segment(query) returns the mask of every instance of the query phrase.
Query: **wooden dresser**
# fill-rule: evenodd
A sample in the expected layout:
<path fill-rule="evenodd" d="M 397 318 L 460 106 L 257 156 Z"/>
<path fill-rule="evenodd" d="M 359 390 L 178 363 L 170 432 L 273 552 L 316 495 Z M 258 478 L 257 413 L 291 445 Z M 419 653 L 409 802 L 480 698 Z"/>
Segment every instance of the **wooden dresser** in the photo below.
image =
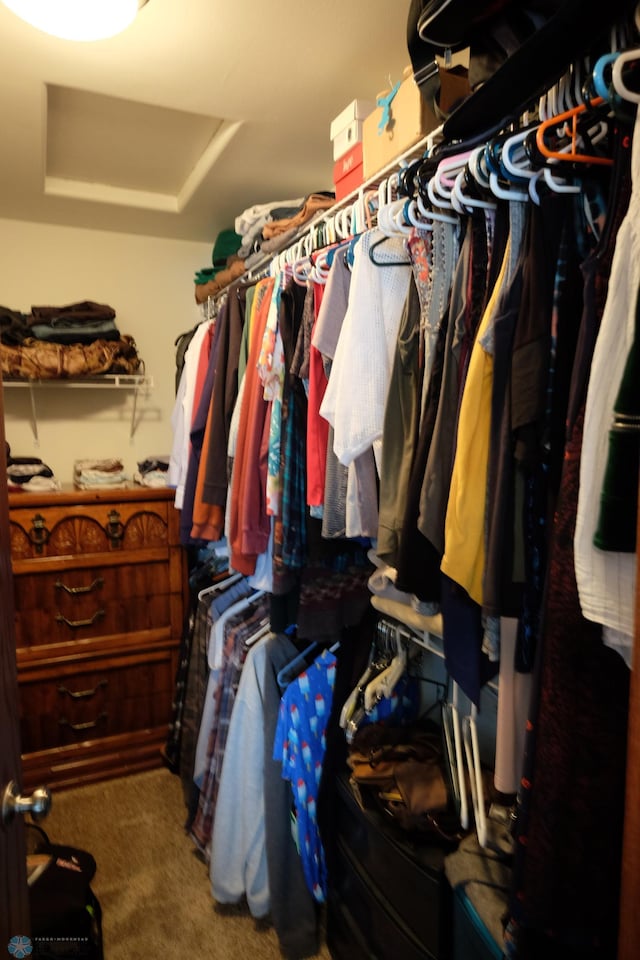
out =
<path fill-rule="evenodd" d="M 159 766 L 170 719 L 186 587 L 183 552 L 179 544 L 179 514 L 173 506 L 173 490 L 136 488 L 95 492 L 70 490 L 44 494 L 10 493 L 9 498 L 24 789 L 43 784 L 61 788 Z"/>

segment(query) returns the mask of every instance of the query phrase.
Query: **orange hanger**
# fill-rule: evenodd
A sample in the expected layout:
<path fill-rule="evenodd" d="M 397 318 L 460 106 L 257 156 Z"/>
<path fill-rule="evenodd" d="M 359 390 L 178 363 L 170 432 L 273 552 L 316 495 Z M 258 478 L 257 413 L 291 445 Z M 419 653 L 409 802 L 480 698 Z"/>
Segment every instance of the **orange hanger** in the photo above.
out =
<path fill-rule="evenodd" d="M 605 102 L 603 98 L 599 97 L 592 100 L 587 104 L 581 104 L 548 119 L 543 121 L 536 130 L 536 144 L 541 154 L 548 158 L 563 161 L 605 165 L 609 166 L 613 165 L 613 159 L 577 152 L 577 143 L 579 138 L 578 127 L 578 118 L 588 110 L 601 105 Z M 548 130 L 555 129 L 565 122 L 565 130 L 570 139 L 570 148 L 563 151 L 552 150 L 545 142 L 545 134 Z"/>

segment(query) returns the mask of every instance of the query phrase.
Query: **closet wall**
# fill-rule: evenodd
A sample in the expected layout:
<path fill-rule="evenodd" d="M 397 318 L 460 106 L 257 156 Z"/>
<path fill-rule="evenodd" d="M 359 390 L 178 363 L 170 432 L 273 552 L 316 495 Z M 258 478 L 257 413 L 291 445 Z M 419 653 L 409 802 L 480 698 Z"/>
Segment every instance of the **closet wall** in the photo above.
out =
<path fill-rule="evenodd" d="M 44 388 L 36 392 L 39 444 L 35 444 L 31 423 L 29 391 L 22 388 L 5 388 L 6 436 L 15 455 L 38 456 L 48 464 L 61 482 L 71 482 L 74 458 L 119 456 L 130 473 L 144 457 L 169 453 L 171 445 L 170 418 L 175 395 L 175 338 L 202 318 L 193 296 L 193 273 L 211 261 L 211 245 L 200 243 L 0 219 L 0 244 L 2 248 L 2 306 L 28 313 L 32 305 L 62 305 L 87 299 L 109 304 L 116 310 L 116 321 L 121 332 L 132 335 L 154 385 L 148 395 L 139 394 L 134 435 L 130 438 L 133 396 L 130 390 Z"/>

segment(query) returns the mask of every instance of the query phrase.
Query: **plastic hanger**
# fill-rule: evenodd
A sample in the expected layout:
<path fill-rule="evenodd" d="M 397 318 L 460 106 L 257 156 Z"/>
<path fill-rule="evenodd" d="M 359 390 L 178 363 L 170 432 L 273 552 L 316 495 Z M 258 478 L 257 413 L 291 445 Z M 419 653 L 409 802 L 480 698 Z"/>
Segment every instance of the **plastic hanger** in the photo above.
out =
<path fill-rule="evenodd" d="M 476 147 L 471 151 L 467 164 L 467 168 L 480 188 L 483 189 L 489 189 L 489 173 L 485 161 L 484 155 L 485 145 L 483 144 Z"/>
<path fill-rule="evenodd" d="M 425 219 L 419 215 L 419 211 L 417 199 L 413 198 L 407 202 L 405 210 L 405 216 L 406 218 L 412 226 L 421 231 L 429 231 L 433 230 L 433 224 L 431 220 Z"/>
<path fill-rule="evenodd" d="M 277 681 L 282 690 L 308 665 L 308 657 L 322 648 L 318 642 L 313 641 L 282 668 L 277 675 Z"/>
<path fill-rule="evenodd" d="M 438 221 L 458 225 L 459 221 L 457 217 L 452 214 L 448 214 L 435 211 L 424 204 L 421 194 L 419 192 L 416 197 L 416 202 L 420 215 L 428 221 Z"/>
<path fill-rule="evenodd" d="M 407 665 L 407 653 L 402 643 L 398 629 L 396 627 L 394 635 L 396 651 L 391 663 L 366 685 L 363 700 L 365 712 L 369 713 L 380 700 L 391 697 L 397 684 L 406 671 Z"/>
<path fill-rule="evenodd" d="M 244 645 L 248 648 L 254 645 L 255 643 L 271 633 L 270 622 L 270 618 L 264 618 L 259 624 L 256 629 L 256 632 L 253 634 L 246 640 Z"/>
<path fill-rule="evenodd" d="M 612 84 L 619 96 L 628 101 L 634 103 L 640 103 L 640 93 L 630 89 L 625 82 L 623 73 L 624 68 L 627 64 L 640 61 L 640 48 L 634 48 L 620 53 L 613 64 L 612 71 Z"/>
<path fill-rule="evenodd" d="M 588 110 L 602 105 L 605 101 L 601 98 L 597 98 L 588 104 L 581 104 L 541 122 L 536 132 L 536 144 L 539 151 L 545 158 L 558 160 L 566 162 L 594 164 L 610 166 L 613 164 L 613 159 L 579 152 L 578 145 L 581 140 L 578 125 L 578 119 L 586 114 Z M 551 131 L 554 136 L 557 127 L 563 125 L 569 140 L 564 149 L 553 149 L 546 144 L 545 136 Z"/>
<path fill-rule="evenodd" d="M 558 179 L 553 176 L 553 170 L 549 167 L 545 167 L 535 173 L 531 179 L 528 187 L 529 195 L 536 205 L 540 205 L 541 200 L 538 191 L 538 184 L 542 178 L 551 191 L 557 193 L 571 193 L 576 194 L 581 192 L 582 188 L 579 184 L 573 184 L 564 180 Z"/>
<path fill-rule="evenodd" d="M 367 685 L 373 677 L 386 668 L 389 662 L 388 657 L 382 657 L 377 653 L 375 640 L 371 647 L 369 661 L 364 671 L 353 690 L 349 695 L 342 708 L 339 720 L 340 727 L 345 730 L 348 742 L 350 742 L 358 728 L 365 714 L 362 699 Z"/>
<path fill-rule="evenodd" d="M 383 234 L 380 238 L 374 241 L 369 247 L 368 252 L 371 262 L 378 267 L 405 266 L 409 265 L 411 261 L 408 257 L 402 260 L 390 260 L 380 261 L 375 259 L 374 254 L 375 250 L 388 240 L 392 236 Z"/>
<path fill-rule="evenodd" d="M 463 192 L 463 187 L 468 184 L 466 170 L 461 170 L 455 180 L 452 192 L 452 200 L 457 201 L 462 208 L 461 212 L 471 212 L 470 208 L 493 210 L 497 210 L 497 204 L 492 201 L 482 200 L 481 198 L 473 197 L 468 194 Z"/>
<path fill-rule="evenodd" d="M 530 157 L 524 146 L 525 142 L 537 128 L 537 126 L 529 126 L 509 136 L 502 145 L 501 162 L 507 174 L 518 179 L 532 178 L 539 172 L 532 168 Z"/>
<path fill-rule="evenodd" d="M 463 756 L 463 743 L 459 707 L 459 686 L 454 680 L 452 686 L 452 700 L 444 705 L 443 717 L 445 724 L 445 741 L 449 754 L 449 766 L 454 794 L 458 802 L 460 824 L 465 831 L 469 826 L 469 814 Z"/>
<path fill-rule="evenodd" d="M 244 577 L 242 573 L 233 573 L 223 579 L 212 584 L 204 588 L 198 592 L 197 597 L 199 601 L 218 592 L 222 591 L 229 587 Z"/>
<path fill-rule="evenodd" d="M 470 786 L 478 841 L 481 846 L 485 848 L 487 841 L 487 829 L 484 796 L 484 790 L 477 729 L 477 706 L 472 704 L 471 713 L 464 718 L 463 725 L 463 730 L 465 754 L 469 775 Z"/>
<path fill-rule="evenodd" d="M 465 151 L 440 161 L 436 170 L 433 180 L 435 193 L 447 201 L 451 201 L 451 197 L 456 177 L 466 164 L 470 156 L 472 151 Z"/>

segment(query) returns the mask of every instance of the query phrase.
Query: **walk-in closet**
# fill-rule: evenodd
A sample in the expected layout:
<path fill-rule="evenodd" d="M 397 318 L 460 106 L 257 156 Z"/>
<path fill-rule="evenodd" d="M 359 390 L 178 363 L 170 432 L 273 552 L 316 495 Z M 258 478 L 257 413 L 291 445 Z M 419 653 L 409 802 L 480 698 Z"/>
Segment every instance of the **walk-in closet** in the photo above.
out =
<path fill-rule="evenodd" d="M 640 5 L 634 0 L 546 0 L 358 2 L 322 6 L 155 0 L 109 3 L 110 23 L 97 25 L 100 3 L 44 11 L 0 2 L 0 113 L 7 136 L 1 175 L 0 415 L 5 449 L 0 507 L 0 948 L 13 957 L 77 957 L 122 960 L 134 953 L 267 960 L 636 960 L 640 930 L 640 714 L 637 647 L 640 316 Z"/>

